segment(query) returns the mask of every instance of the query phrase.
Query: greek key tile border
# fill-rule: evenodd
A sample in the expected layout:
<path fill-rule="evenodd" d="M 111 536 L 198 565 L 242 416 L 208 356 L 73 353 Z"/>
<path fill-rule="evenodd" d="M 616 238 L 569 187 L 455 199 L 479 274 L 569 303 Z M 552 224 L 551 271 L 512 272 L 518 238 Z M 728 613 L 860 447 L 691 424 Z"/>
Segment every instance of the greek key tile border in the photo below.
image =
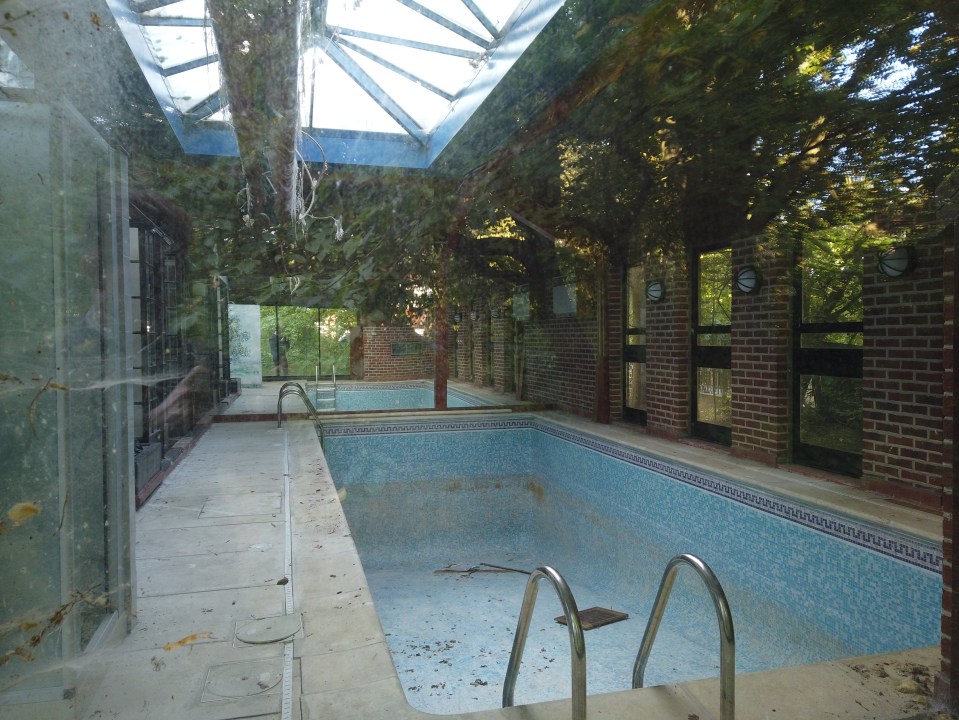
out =
<path fill-rule="evenodd" d="M 402 420 L 379 423 L 324 423 L 326 437 L 376 435 L 385 434 L 531 428 L 602 454 L 663 475 L 717 495 L 926 570 L 941 574 L 943 561 L 941 548 L 936 544 L 864 523 L 822 509 L 814 508 L 719 477 L 680 465 L 676 465 L 648 456 L 619 444 L 570 430 L 543 419 L 520 415 L 503 417 L 450 419 L 442 420 Z"/>
<path fill-rule="evenodd" d="M 363 381 L 341 381 L 337 386 L 337 392 L 353 392 L 378 390 L 393 391 L 433 389 L 432 381 L 413 380 L 411 381 L 383 382 Z M 481 407 L 487 405 L 482 399 L 456 389 L 448 388 L 448 396 L 453 397 L 472 406 Z"/>

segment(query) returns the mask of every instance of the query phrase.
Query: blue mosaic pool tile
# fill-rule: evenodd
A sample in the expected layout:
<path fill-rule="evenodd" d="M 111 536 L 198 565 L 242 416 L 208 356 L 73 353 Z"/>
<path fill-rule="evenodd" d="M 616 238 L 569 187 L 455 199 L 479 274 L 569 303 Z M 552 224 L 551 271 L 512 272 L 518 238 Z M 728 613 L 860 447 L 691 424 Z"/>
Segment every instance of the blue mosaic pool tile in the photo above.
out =
<path fill-rule="evenodd" d="M 837 515 L 821 509 L 813 508 L 722 478 L 705 474 L 700 471 L 667 463 L 612 442 L 574 432 L 544 420 L 525 416 L 510 416 L 505 418 L 475 418 L 443 421 L 415 420 L 354 424 L 330 422 L 324 424 L 326 438 L 362 435 L 383 435 L 440 432 L 462 432 L 476 430 L 504 430 L 530 427 L 606 456 L 618 459 L 645 470 L 671 478 L 751 507 L 929 570 L 942 573 L 942 555 L 940 546 Z M 572 471 L 574 454 L 567 452 L 545 459 L 560 475 Z M 585 469 L 580 463 L 578 472 Z"/>

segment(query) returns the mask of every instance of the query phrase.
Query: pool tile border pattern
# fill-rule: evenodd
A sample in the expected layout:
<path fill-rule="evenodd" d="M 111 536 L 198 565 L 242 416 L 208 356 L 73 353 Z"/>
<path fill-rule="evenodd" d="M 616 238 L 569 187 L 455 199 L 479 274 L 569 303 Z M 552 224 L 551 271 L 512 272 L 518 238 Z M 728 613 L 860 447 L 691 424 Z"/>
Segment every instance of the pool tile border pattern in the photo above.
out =
<path fill-rule="evenodd" d="M 534 429 L 630 464 L 649 470 L 747 506 L 937 574 L 942 574 L 943 556 L 940 546 L 890 530 L 860 522 L 823 509 L 811 507 L 734 481 L 718 475 L 713 475 L 679 464 L 661 460 L 615 442 L 567 429 L 542 418 L 525 415 L 512 415 L 508 417 L 451 419 L 442 421 L 410 419 L 371 423 L 368 419 L 359 424 L 346 421 L 323 423 L 326 437 L 411 433 L 519 429 Z"/>

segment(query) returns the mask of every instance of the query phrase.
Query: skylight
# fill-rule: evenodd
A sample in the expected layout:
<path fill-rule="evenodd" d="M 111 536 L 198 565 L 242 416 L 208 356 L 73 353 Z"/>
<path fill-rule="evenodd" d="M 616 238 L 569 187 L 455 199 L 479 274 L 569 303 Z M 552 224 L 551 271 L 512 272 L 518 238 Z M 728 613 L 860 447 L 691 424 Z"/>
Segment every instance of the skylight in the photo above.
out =
<path fill-rule="evenodd" d="M 560 7 L 564 0 L 314 0 L 303 19 L 303 38 L 299 69 L 300 123 L 302 130 L 298 151 L 306 161 L 427 168 L 465 123 Z M 237 144 L 231 127 L 229 107 L 222 104 L 221 71 L 215 36 L 204 0 L 107 0 L 145 76 L 186 152 L 236 156 Z"/>

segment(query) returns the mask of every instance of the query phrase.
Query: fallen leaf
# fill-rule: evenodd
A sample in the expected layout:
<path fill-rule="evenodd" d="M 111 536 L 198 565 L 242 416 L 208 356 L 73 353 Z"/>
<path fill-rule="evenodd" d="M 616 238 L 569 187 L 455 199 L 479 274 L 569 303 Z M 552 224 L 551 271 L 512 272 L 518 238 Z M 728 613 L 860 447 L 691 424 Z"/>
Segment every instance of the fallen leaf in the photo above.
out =
<path fill-rule="evenodd" d="M 212 632 L 195 633 L 184 637 L 177 641 L 168 643 L 164 645 L 164 650 L 169 652 L 173 650 L 193 643 L 203 639 L 207 639 L 212 637 Z"/>
<path fill-rule="evenodd" d="M 10 508 L 7 514 L 10 519 L 17 524 L 33 516 L 40 514 L 40 508 L 37 504 L 30 502 L 22 502 L 14 505 Z"/>

